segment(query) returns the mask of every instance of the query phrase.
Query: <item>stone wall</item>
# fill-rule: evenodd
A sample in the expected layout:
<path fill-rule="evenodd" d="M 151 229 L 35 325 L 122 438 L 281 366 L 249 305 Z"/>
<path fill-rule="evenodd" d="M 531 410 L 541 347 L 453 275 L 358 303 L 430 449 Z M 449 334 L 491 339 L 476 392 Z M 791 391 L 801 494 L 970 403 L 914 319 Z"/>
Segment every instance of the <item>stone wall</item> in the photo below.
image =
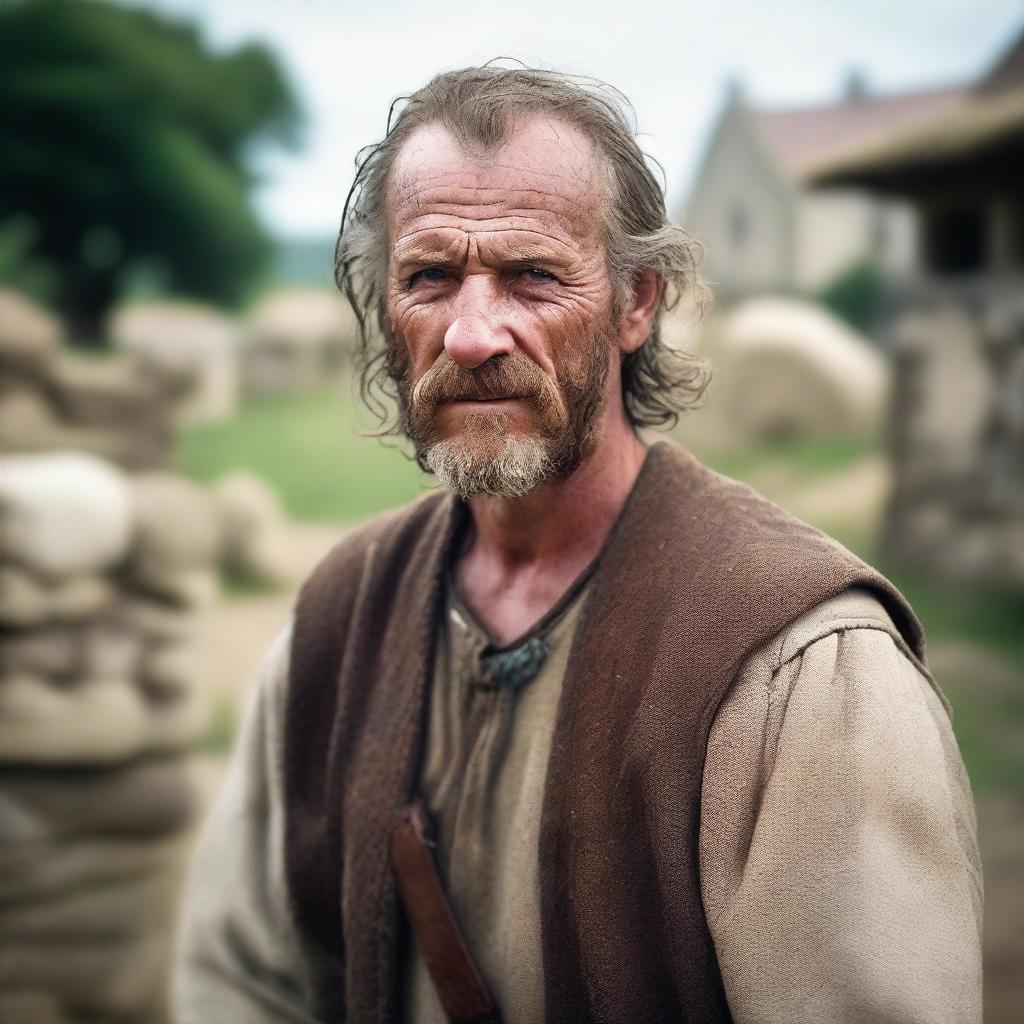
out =
<path fill-rule="evenodd" d="M 108 331 L 112 347 L 130 357 L 125 361 L 142 369 L 157 380 L 183 378 L 190 381 L 188 392 L 175 409 L 176 422 L 185 425 L 206 425 L 226 422 L 237 412 L 239 393 L 239 354 L 241 331 L 235 320 L 208 306 L 186 301 L 152 301 L 144 303 L 134 302 L 116 309 L 108 320 Z"/>
<path fill-rule="evenodd" d="M 909 300 L 896 319 L 892 339 L 895 367 L 894 396 L 890 434 L 894 465 L 894 488 L 884 541 L 890 557 L 940 577 L 966 582 L 1024 585 L 1024 289 L 1019 281 L 923 291 Z"/>
<path fill-rule="evenodd" d="M 91 452 L 132 470 L 149 469 L 166 464 L 171 455 L 176 408 L 190 391 L 193 383 L 190 371 L 149 364 L 135 356 L 92 358 L 74 355 L 63 347 L 61 330 L 55 319 L 13 291 L 0 289 L 0 452 L 39 452 L 68 449 Z"/>
<path fill-rule="evenodd" d="M 213 565 L 220 549 L 218 521 L 206 496 L 184 480 L 158 471 L 129 477 L 110 463 L 83 453 L 0 456 L 0 936 L 0 1022 L 153 1022 L 163 1020 L 172 919 L 188 833 L 197 809 L 186 753 L 207 726 L 207 700 L 198 687 L 193 645 L 195 614 L 214 589 Z"/>
<path fill-rule="evenodd" d="M 257 303 L 248 316 L 245 334 L 240 351 L 240 368 L 243 392 L 249 397 L 308 392 L 338 382 L 350 369 L 356 344 L 357 323 L 349 303 L 334 291 L 310 288 L 285 288 L 269 292 Z"/>

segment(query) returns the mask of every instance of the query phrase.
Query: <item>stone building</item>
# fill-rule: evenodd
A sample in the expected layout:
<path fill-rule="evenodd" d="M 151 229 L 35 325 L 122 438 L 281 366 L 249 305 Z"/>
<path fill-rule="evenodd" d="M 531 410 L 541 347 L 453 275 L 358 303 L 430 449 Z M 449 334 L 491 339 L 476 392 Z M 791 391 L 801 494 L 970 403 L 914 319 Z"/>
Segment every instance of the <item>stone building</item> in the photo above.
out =
<path fill-rule="evenodd" d="M 922 224 L 922 278 L 896 290 L 889 334 L 896 367 L 891 437 L 895 466 L 895 487 L 888 520 L 887 543 L 893 556 L 947 576 L 1024 584 L 1024 173 L 1024 33 L 999 62 L 942 115 L 926 125 L 850 154 L 818 170 L 816 180 L 827 187 L 854 186 L 912 201 Z"/>
<path fill-rule="evenodd" d="M 898 197 L 879 196 L 845 184 L 825 189 L 810 187 L 815 171 L 845 152 L 886 138 L 931 119 L 957 101 L 963 91 L 959 86 L 892 95 L 872 95 L 854 78 L 841 102 L 789 109 L 764 108 L 750 103 L 737 88 L 732 90 L 712 132 L 687 203 L 677 219 L 707 246 L 706 271 L 720 297 L 728 298 L 763 291 L 809 292 L 818 290 L 862 260 L 870 258 L 890 275 L 908 276 L 916 268 L 916 226 L 911 209 Z"/>

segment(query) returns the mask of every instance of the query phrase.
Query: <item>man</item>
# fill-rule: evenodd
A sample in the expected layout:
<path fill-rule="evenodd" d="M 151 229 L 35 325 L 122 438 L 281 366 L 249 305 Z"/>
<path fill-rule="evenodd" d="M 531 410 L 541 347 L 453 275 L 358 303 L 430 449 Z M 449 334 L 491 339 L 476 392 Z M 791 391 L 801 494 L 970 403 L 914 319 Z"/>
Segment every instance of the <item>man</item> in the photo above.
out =
<path fill-rule="evenodd" d="M 666 421 L 701 389 L 693 366 L 662 343 L 658 320 L 669 303 L 698 294 L 691 240 L 667 222 L 663 197 L 613 96 L 557 74 L 487 67 L 440 75 L 413 96 L 359 170 L 339 241 L 339 276 L 363 318 L 368 374 L 396 388 L 404 431 L 444 489 L 369 525 L 341 543 L 304 586 L 291 627 L 269 655 L 233 766 L 193 869 L 176 990 L 181 1021 L 527 1021 L 979 1021 L 981 883 L 971 796 L 941 694 L 925 668 L 920 626 L 890 583 L 829 539 L 663 441 L 647 446 L 636 427 Z M 419 856 L 406 805 L 420 797 L 434 823 L 428 862 Z M 431 885 L 432 857 L 452 915 Z"/>

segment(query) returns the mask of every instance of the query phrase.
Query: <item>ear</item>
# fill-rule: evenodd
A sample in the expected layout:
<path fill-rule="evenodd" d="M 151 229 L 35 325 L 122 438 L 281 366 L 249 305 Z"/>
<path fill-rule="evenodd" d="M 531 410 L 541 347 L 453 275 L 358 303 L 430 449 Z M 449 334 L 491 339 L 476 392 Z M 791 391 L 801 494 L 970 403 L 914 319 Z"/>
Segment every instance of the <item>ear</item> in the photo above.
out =
<path fill-rule="evenodd" d="M 660 301 L 663 289 L 663 281 L 656 271 L 649 269 L 641 272 L 634 281 L 631 303 L 623 313 L 619 322 L 618 337 L 620 350 L 625 354 L 630 354 L 636 351 L 648 338 Z"/>

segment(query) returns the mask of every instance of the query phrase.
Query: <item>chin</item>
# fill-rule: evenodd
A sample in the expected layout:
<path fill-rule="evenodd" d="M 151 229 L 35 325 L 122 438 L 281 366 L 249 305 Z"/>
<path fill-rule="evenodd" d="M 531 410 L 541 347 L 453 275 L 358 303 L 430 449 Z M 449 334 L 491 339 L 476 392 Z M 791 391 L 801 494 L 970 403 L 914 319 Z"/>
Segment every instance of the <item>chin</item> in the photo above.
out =
<path fill-rule="evenodd" d="M 558 468 L 548 442 L 538 437 L 506 432 L 500 435 L 481 436 L 478 432 L 468 437 L 462 434 L 441 440 L 430 446 L 422 455 L 421 462 L 438 480 L 441 485 L 464 499 L 487 495 L 510 497 L 523 496 L 557 474 Z"/>

